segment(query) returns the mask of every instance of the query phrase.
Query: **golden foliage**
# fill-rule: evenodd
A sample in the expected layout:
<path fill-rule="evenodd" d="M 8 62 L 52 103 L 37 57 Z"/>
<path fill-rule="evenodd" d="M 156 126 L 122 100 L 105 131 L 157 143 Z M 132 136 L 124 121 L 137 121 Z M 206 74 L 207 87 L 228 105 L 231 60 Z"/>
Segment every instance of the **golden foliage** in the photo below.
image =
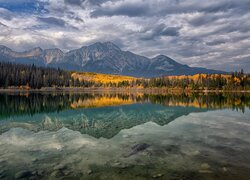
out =
<path fill-rule="evenodd" d="M 135 102 L 131 99 L 122 99 L 116 96 L 117 97 L 107 97 L 103 96 L 105 97 L 99 97 L 97 98 L 84 100 L 80 99 L 71 103 L 71 108 L 75 109 L 78 108 L 83 108 L 98 107 L 111 106 L 126 105 L 134 103 Z"/>
<path fill-rule="evenodd" d="M 195 82 L 199 80 L 201 78 L 206 78 L 208 76 L 213 79 L 215 79 L 219 77 L 220 75 L 223 79 L 224 78 L 228 80 L 230 80 L 231 76 L 232 75 L 217 74 L 213 74 L 209 75 L 205 74 L 197 74 L 193 75 L 188 75 L 172 76 L 166 76 L 167 78 L 172 79 L 176 79 L 180 80 L 185 79 L 191 79 L 195 81 Z"/>
<path fill-rule="evenodd" d="M 75 79 L 79 79 L 79 81 L 90 81 L 102 83 L 118 83 L 123 81 L 127 81 L 130 82 L 134 80 L 136 80 L 136 78 L 128 76 L 115 75 L 103 74 L 98 73 L 84 72 L 74 72 L 70 75 Z"/>

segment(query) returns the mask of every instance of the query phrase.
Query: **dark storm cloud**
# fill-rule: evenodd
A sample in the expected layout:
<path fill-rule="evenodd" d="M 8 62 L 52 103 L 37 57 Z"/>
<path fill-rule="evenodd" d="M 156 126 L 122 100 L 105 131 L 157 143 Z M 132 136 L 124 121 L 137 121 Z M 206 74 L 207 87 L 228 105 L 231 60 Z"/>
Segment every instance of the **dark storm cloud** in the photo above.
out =
<path fill-rule="evenodd" d="M 179 36 L 179 28 L 177 27 L 165 27 L 165 25 L 161 24 L 163 25 L 158 26 L 154 31 L 154 35 L 157 36 Z"/>
<path fill-rule="evenodd" d="M 231 33 L 232 32 L 238 32 L 243 33 L 250 32 L 250 23 L 248 20 L 247 22 L 241 21 L 237 21 L 239 22 L 234 22 L 234 24 L 229 24 L 220 29 L 221 32 Z"/>
<path fill-rule="evenodd" d="M 86 0 L 64 0 L 64 3 L 67 4 L 72 5 L 79 6 Z"/>
<path fill-rule="evenodd" d="M 130 3 L 114 8 L 111 7 L 107 8 L 98 8 L 98 9 L 91 12 L 91 17 L 109 16 L 117 16 L 115 15 L 122 16 L 127 16 L 131 17 L 142 16 L 147 13 L 150 9 L 148 5 L 146 3 L 144 4 L 137 4 Z"/>
<path fill-rule="evenodd" d="M 32 26 L 31 30 L 33 28 L 37 30 L 42 29 L 48 29 L 48 27 L 51 28 L 54 26 L 54 27 L 58 27 L 65 30 L 67 29 L 71 29 L 75 31 L 78 31 L 79 30 L 76 26 L 68 24 L 65 20 L 59 18 L 51 17 L 37 17 L 37 19 L 41 22 L 46 24 L 48 26 L 44 26 L 40 24 L 38 25 Z M 77 21 L 79 23 L 77 24 L 82 23 L 83 23 L 83 20 L 77 18 L 77 17 L 73 17 L 75 18 L 71 18 Z"/>
<path fill-rule="evenodd" d="M 64 20 L 58 18 L 52 17 L 38 17 L 37 19 L 42 22 L 52 25 L 56 26 L 65 27 L 66 23 Z"/>
<path fill-rule="evenodd" d="M 73 12 L 69 11 L 67 14 L 67 17 L 71 19 L 73 19 L 78 22 L 80 23 L 84 23 L 84 21 L 81 17 L 77 15 Z"/>
<path fill-rule="evenodd" d="M 85 7 L 89 5 L 92 6 L 99 6 L 105 2 L 110 1 L 112 0 L 64 0 L 64 3 L 68 5 L 77 6 L 79 6 Z M 86 4 L 83 6 L 84 2 Z M 113 0 L 111 1 L 115 1 L 117 0 Z"/>
<path fill-rule="evenodd" d="M 238 6 L 234 3 L 236 2 L 229 1 L 225 2 L 227 1 L 219 1 L 215 3 L 211 3 L 211 4 L 200 9 L 200 11 L 207 12 L 211 12 L 211 13 L 227 11 L 231 9 L 233 9 Z"/>
<path fill-rule="evenodd" d="M 98 5 L 99 6 L 104 3 L 108 1 L 113 2 L 120 1 L 118 0 L 88 0 L 87 2 L 92 5 Z"/>
<path fill-rule="evenodd" d="M 222 39 L 217 39 L 213 41 L 211 41 L 206 43 L 206 45 L 210 46 L 214 46 L 222 44 L 225 44 L 226 42 L 226 40 Z"/>
<path fill-rule="evenodd" d="M 191 13 L 196 12 L 213 13 L 220 12 L 237 11 L 242 13 L 249 11 L 250 7 L 250 2 L 245 0 L 239 1 L 228 0 L 205 2 L 203 3 L 199 1 L 195 1 L 192 3 L 186 3 L 191 1 L 174 1 L 166 0 L 166 2 L 156 0 L 152 3 L 147 3 L 151 1 L 144 1 L 130 2 L 126 3 L 126 1 L 117 1 L 120 2 L 124 2 L 114 6 L 115 5 L 105 6 L 106 7 L 101 6 L 93 10 L 91 14 L 92 17 L 111 16 L 126 16 L 130 17 L 155 16 L 164 16 L 168 14 L 172 14 Z"/>
<path fill-rule="evenodd" d="M 154 28 L 150 30 L 145 30 L 142 34 L 141 40 L 153 40 L 159 37 L 166 36 L 179 36 L 179 33 L 180 27 L 168 27 L 164 24 L 160 24 Z"/>
<path fill-rule="evenodd" d="M 188 22 L 193 26 L 201 26 L 203 25 L 212 23 L 221 18 L 222 17 L 214 14 L 207 13 L 205 13 L 203 14 L 198 17 L 192 19 Z M 222 19 L 224 17 L 223 15 Z"/>

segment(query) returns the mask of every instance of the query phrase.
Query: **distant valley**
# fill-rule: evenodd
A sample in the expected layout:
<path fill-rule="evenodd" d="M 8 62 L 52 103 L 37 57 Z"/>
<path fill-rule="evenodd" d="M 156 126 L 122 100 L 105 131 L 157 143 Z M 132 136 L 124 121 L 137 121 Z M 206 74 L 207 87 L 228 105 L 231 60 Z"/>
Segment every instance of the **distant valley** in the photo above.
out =
<path fill-rule="evenodd" d="M 151 59 L 146 57 L 135 54 L 129 51 L 124 51 L 114 44 L 110 42 L 98 42 L 89 46 L 85 46 L 65 53 L 59 49 L 44 49 L 37 47 L 27 51 L 21 52 L 17 52 L 5 46 L 0 45 L 0 62 L 9 62 L 21 64 L 32 64 L 45 67 L 54 67 L 68 70 L 99 73 L 123 75 L 129 76 L 150 78 L 152 77 L 180 75 L 192 75 L 201 73 L 212 74 L 220 74 L 226 72 L 209 69 L 189 66 L 181 64 L 170 58 L 164 55 L 159 55 Z"/>

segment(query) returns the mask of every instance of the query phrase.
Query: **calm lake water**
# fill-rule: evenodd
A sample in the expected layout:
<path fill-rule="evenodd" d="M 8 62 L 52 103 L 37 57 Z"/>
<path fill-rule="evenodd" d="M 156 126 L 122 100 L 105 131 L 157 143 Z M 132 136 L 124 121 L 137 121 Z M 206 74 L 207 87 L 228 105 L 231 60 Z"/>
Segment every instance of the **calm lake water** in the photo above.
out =
<path fill-rule="evenodd" d="M 17 94 L 6 93 L 0 95 L 0 179 L 85 179 L 170 179 L 250 179 L 250 94 L 206 94 L 158 95 L 134 94 L 117 94 L 99 93 L 95 94 L 73 93 L 45 93 Z"/>

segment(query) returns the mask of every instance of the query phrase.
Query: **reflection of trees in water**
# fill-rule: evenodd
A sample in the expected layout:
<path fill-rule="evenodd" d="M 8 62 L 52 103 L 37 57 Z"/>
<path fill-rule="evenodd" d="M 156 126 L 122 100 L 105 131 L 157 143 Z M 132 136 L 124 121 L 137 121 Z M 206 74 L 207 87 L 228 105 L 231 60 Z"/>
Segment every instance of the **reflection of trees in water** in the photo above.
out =
<path fill-rule="evenodd" d="M 66 96 L 61 96 L 49 94 L 48 95 L 36 94 L 30 94 L 27 96 L 18 95 L 14 95 L 0 94 L 0 116 L 5 117 L 13 115 L 20 115 L 27 114 L 31 115 L 42 112 L 53 112 L 60 111 L 64 109 L 69 106 L 69 98 Z"/>
<path fill-rule="evenodd" d="M 243 112 L 244 112 L 245 108 L 246 107 L 250 108 L 250 94 L 233 94 L 229 93 L 223 94 L 222 93 L 218 94 L 213 93 L 209 94 L 197 94 L 193 93 L 195 94 L 188 94 L 190 95 L 185 94 L 177 95 L 173 94 L 163 95 L 147 95 L 151 102 L 158 104 L 162 104 L 168 106 L 192 106 L 200 108 L 213 109 L 231 108 L 234 110 L 239 110 Z"/>
<path fill-rule="evenodd" d="M 26 115 L 24 114 L 33 115 L 38 113 L 47 112 L 58 112 L 66 109 L 70 109 L 72 103 L 81 101 L 82 102 L 88 101 L 95 100 L 103 97 L 113 99 L 111 98 L 121 99 L 120 106 L 124 100 L 124 102 L 130 100 L 133 102 L 151 102 L 157 104 L 161 104 L 167 106 L 192 106 L 200 108 L 213 109 L 230 108 L 238 110 L 244 112 L 245 107 L 250 107 L 250 94 L 234 94 L 230 93 L 226 94 L 200 94 L 196 93 L 192 94 L 168 94 L 164 95 L 134 94 L 79 94 L 48 94 L 32 93 L 27 95 L 11 94 L 0 94 L 0 117 L 9 117 L 15 115 Z M 105 105 L 105 102 L 102 104 Z"/>

